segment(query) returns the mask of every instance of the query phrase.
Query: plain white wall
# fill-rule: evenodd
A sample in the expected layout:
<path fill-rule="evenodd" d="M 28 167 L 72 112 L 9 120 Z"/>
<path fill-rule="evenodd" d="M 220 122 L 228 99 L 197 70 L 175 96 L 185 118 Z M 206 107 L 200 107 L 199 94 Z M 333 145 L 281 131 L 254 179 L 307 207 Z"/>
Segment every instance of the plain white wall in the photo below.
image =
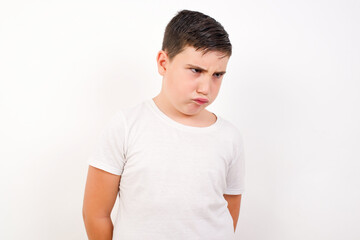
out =
<path fill-rule="evenodd" d="M 360 219 L 360 152 L 360 70 L 359 1 L 288 1 L 284 0 L 264 1 L 159 1 L 0 1 L 0 190 L 0 239 L 59 240 L 72 240 L 87 239 L 82 217 L 82 204 L 87 171 L 87 159 L 95 145 L 99 132 L 112 115 L 121 107 L 133 105 L 160 92 L 161 78 L 156 69 L 156 52 L 160 50 L 165 25 L 181 9 L 198 10 L 213 17 L 221 23 L 229 33 L 233 46 L 233 53 L 218 98 L 208 109 L 233 122 L 244 135 L 246 160 L 246 191 L 243 196 L 236 235 L 240 240 L 311 240 L 360 239 L 359 223 Z"/>

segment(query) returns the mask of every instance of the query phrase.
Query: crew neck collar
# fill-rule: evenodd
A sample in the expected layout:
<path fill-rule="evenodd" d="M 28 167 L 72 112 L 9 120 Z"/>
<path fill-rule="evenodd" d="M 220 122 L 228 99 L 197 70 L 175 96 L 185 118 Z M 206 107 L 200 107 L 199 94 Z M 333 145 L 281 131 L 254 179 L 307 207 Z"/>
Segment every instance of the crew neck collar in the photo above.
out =
<path fill-rule="evenodd" d="M 214 113 L 213 113 L 217 118 L 216 122 L 209 126 L 205 127 L 198 127 L 186 125 L 178 122 L 172 119 L 159 109 L 152 98 L 149 99 L 145 101 L 145 102 L 148 107 L 159 117 L 165 122 L 170 125 L 179 129 L 192 132 L 207 132 L 212 131 L 216 129 L 218 129 L 222 122 L 222 118 Z"/>

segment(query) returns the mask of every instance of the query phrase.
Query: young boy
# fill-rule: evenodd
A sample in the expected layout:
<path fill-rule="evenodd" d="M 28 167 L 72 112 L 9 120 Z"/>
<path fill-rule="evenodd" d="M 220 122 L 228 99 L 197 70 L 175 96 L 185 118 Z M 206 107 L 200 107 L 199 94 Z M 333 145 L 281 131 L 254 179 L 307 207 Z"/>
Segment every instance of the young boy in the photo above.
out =
<path fill-rule="evenodd" d="M 83 206 L 83 216 L 87 234 L 90 240 L 135 240 L 235 240 L 234 233 L 239 214 L 241 198 L 244 191 L 245 167 L 242 136 L 237 128 L 227 120 L 204 109 L 214 101 L 219 91 L 232 49 L 227 33 L 219 22 L 208 16 L 196 11 L 182 10 L 168 24 L 165 31 L 162 48 L 157 55 L 158 72 L 163 76 L 161 92 L 157 96 L 130 107 L 118 110 L 102 133 L 96 149 L 90 159 Z M 110 215 L 118 193 L 119 195 L 119 207 L 114 227 Z"/>

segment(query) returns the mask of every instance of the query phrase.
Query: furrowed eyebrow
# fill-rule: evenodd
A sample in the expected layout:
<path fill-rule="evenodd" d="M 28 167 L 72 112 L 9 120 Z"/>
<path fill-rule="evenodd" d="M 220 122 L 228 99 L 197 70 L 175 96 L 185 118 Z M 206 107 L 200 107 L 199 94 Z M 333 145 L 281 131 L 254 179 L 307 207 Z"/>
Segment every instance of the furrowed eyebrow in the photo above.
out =
<path fill-rule="evenodd" d="M 207 70 L 195 65 L 189 64 L 187 64 L 188 67 L 195 68 L 205 72 L 209 72 Z M 225 74 L 226 72 L 227 71 L 223 71 L 219 72 L 215 72 L 215 74 Z"/>

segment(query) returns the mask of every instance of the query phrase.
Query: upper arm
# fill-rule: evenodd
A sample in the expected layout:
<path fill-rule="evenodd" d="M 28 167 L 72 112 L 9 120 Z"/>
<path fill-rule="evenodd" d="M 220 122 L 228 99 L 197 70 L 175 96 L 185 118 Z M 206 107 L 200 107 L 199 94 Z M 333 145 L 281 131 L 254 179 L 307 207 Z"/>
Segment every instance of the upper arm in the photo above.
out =
<path fill-rule="evenodd" d="M 121 177 L 121 175 L 116 175 L 94 167 L 89 165 L 87 179 L 85 189 L 83 205 L 83 217 L 89 216 L 92 217 L 110 217 L 110 215 L 118 194 Z"/>
<path fill-rule="evenodd" d="M 223 193 L 230 195 L 238 195 L 244 192 L 245 190 L 245 161 L 244 146 L 242 136 L 242 134 L 236 130 L 235 132 L 237 132 L 235 139 L 234 137 L 233 146 L 233 151 L 232 158 L 229 164 L 227 173 L 226 178 L 226 188 Z"/>
<path fill-rule="evenodd" d="M 223 195 L 225 199 L 228 203 L 228 207 L 236 209 L 239 209 L 240 207 L 242 194 L 235 195 L 223 194 Z"/>

